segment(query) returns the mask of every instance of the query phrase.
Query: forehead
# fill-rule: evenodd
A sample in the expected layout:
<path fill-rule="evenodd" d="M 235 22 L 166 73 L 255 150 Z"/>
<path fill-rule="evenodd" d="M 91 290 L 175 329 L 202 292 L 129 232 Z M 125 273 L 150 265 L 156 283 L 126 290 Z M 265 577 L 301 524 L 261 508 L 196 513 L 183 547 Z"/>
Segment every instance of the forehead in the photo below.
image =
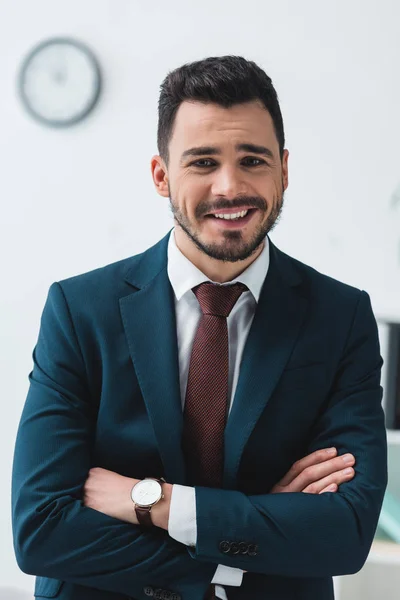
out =
<path fill-rule="evenodd" d="M 207 143 L 222 143 L 232 141 L 264 144 L 267 142 L 278 147 L 278 143 L 275 135 L 272 118 L 269 113 L 258 101 L 254 101 L 235 105 L 228 108 L 212 103 L 191 102 L 185 101 L 179 107 L 176 115 L 173 132 L 171 139 L 171 145 L 180 150 L 195 144 L 200 145 Z"/>

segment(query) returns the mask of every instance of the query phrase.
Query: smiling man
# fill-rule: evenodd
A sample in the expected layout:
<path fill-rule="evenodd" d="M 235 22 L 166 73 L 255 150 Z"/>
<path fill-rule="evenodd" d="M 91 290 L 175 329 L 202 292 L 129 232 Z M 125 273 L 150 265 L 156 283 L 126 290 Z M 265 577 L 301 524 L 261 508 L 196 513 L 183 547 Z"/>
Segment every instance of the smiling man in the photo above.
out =
<path fill-rule="evenodd" d="M 288 184 L 288 150 L 280 151 L 271 116 L 258 99 L 227 107 L 210 103 L 187 101 L 182 103 L 177 112 L 175 124 L 169 146 L 167 164 L 158 155 L 152 159 L 153 176 L 159 193 L 171 199 L 171 207 L 176 222 L 175 239 L 180 250 L 196 267 L 217 282 L 228 282 L 245 270 L 261 253 L 268 233 L 274 226 L 282 208 L 284 191 Z"/>
<path fill-rule="evenodd" d="M 150 162 L 156 192 L 169 199 L 175 226 L 158 243 L 137 255 L 51 285 L 41 321 L 30 384 L 17 435 L 12 479 L 12 511 L 15 554 L 21 570 L 36 575 L 35 597 L 65 600 L 144 600 L 148 598 L 200 600 L 333 600 L 332 576 L 356 572 L 364 565 L 374 536 L 387 481 L 386 440 L 380 387 L 381 360 L 376 323 L 367 293 L 323 275 L 275 247 L 268 235 L 279 219 L 288 182 L 288 156 L 278 98 L 269 76 L 253 62 L 234 55 L 205 59 L 176 68 L 163 80 L 159 102 L 158 153 Z"/>

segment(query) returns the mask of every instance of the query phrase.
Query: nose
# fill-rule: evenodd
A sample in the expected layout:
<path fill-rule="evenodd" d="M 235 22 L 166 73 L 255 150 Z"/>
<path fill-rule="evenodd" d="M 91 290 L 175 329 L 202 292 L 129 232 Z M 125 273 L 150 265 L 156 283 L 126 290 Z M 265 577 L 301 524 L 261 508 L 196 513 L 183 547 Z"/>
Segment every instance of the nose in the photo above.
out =
<path fill-rule="evenodd" d="M 214 175 L 211 192 L 212 192 L 213 197 L 223 197 L 225 196 L 231 199 L 239 195 L 245 195 L 247 192 L 247 188 L 246 183 L 243 179 L 243 173 L 233 167 L 225 167 L 217 170 Z"/>

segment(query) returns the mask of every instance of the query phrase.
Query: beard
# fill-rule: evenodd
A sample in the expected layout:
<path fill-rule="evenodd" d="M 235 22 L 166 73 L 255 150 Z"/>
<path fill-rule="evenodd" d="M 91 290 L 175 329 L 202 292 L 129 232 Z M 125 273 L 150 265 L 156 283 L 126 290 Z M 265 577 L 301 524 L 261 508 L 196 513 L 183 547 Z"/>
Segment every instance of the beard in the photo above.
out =
<path fill-rule="evenodd" d="M 170 206 L 174 219 L 199 250 L 214 259 L 226 262 L 233 262 L 242 261 L 253 255 L 265 239 L 267 235 L 278 223 L 282 212 L 284 200 L 284 188 L 282 179 L 282 194 L 274 202 L 272 210 L 267 219 L 257 226 L 250 240 L 246 242 L 243 237 L 240 229 L 223 231 L 224 239 L 223 243 L 205 243 L 201 238 L 201 234 L 194 223 L 174 204 L 170 188 L 169 187 Z M 267 202 L 261 197 L 250 197 L 242 196 L 230 202 L 224 201 L 213 206 L 203 203 L 197 206 L 195 218 L 200 219 L 213 210 L 239 207 L 244 204 L 253 208 L 257 208 L 264 212 L 267 210 Z"/>

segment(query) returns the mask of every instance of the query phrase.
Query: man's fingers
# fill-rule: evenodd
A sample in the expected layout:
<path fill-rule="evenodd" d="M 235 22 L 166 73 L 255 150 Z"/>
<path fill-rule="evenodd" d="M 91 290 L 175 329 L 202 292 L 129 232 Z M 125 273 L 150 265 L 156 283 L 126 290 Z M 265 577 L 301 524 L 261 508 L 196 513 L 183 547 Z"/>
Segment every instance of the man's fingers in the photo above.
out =
<path fill-rule="evenodd" d="M 334 473 L 310 484 L 303 489 L 302 492 L 307 493 L 318 494 L 324 491 L 332 491 L 327 489 L 330 485 L 334 485 L 338 486 L 343 483 L 350 480 L 354 477 L 355 473 L 353 468 L 350 467 Z"/>
<path fill-rule="evenodd" d="M 346 454 L 318 464 L 312 465 L 304 469 L 287 487 L 289 492 L 302 492 L 311 484 L 318 485 L 318 482 L 331 475 L 343 472 L 345 469 L 353 466 L 355 462 L 354 456 L 350 454 Z M 332 478 L 329 483 L 339 483 L 336 478 Z M 324 488 L 319 488 L 318 491 L 319 491 Z"/>
<path fill-rule="evenodd" d="M 338 457 L 336 448 L 317 450 L 296 462 L 285 476 L 272 488 L 271 493 L 294 492 L 301 492 L 317 494 L 328 491 L 336 491 L 339 485 L 344 482 L 351 480 L 354 476 L 354 470 L 352 467 L 355 463 L 355 456 L 348 454 Z M 328 487 L 335 484 L 335 489 Z"/>
<path fill-rule="evenodd" d="M 318 450 L 295 462 L 291 468 L 288 472 L 278 484 L 280 486 L 287 486 L 307 468 L 313 465 L 317 464 L 322 463 L 331 459 L 335 456 L 337 452 L 336 448 L 330 448 L 328 449 L 324 449 Z"/>
<path fill-rule="evenodd" d="M 319 481 L 323 480 L 332 475 L 342 472 L 347 468 L 351 467 L 355 462 L 354 456 L 347 454 L 346 455 L 335 458 L 325 462 L 308 467 L 301 472 L 292 482 L 289 486 L 291 492 L 304 491 L 310 484 L 317 485 Z M 333 478 L 328 483 L 338 483 L 337 479 Z M 324 488 L 319 488 L 319 491 Z"/>
<path fill-rule="evenodd" d="M 327 492 L 336 492 L 338 488 L 339 487 L 335 484 L 331 484 L 331 485 L 327 487 L 320 492 L 319 493 L 321 494 Z"/>

